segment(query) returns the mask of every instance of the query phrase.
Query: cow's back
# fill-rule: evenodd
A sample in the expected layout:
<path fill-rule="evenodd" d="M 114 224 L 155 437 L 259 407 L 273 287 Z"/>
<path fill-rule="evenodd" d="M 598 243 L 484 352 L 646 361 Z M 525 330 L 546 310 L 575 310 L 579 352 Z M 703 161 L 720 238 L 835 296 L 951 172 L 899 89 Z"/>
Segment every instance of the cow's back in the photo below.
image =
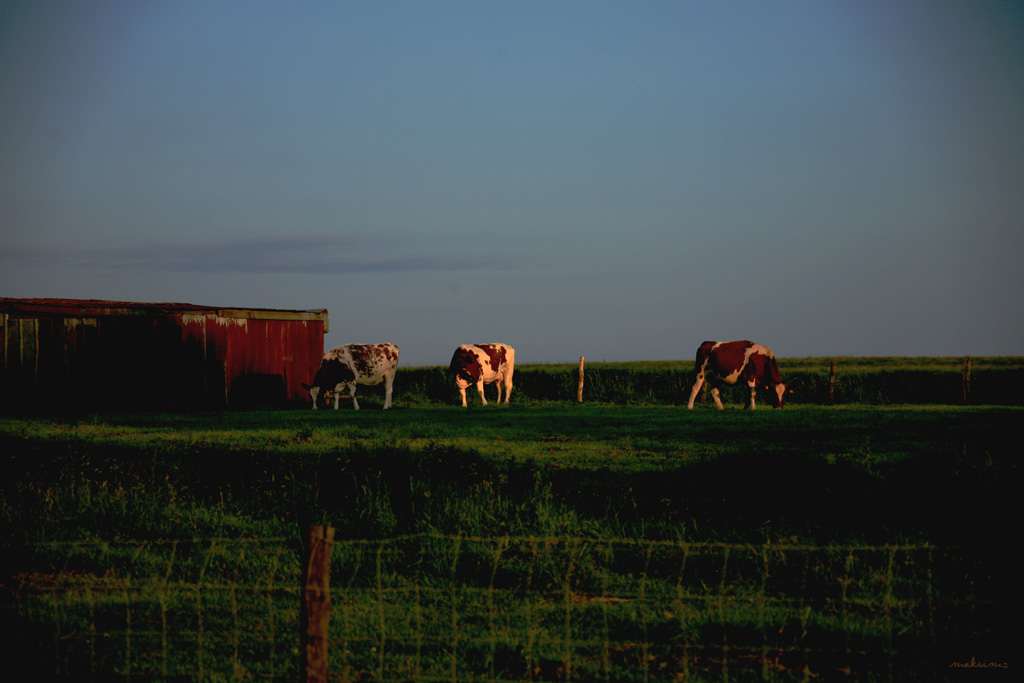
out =
<path fill-rule="evenodd" d="M 754 345 L 749 340 L 723 342 L 713 341 L 706 341 L 702 343 L 697 352 L 696 371 L 700 372 L 705 369 L 712 374 L 724 377 L 744 369 L 748 360 L 749 349 Z"/>
<path fill-rule="evenodd" d="M 476 347 L 480 349 L 486 357 L 489 371 L 485 373 L 489 376 L 503 375 L 507 372 L 510 372 L 514 367 L 514 363 L 515 353 L 513 347 L 506 344 L 496 343 L 490 343 L 488 344 L 477 344 Z"/>
<path fill-rule="evenodd" d="M 398 358 L 398 347 L 390 343 L 382 343 L 380 344 L 352 344 L 348 345 L 350 356 L 358 377 L 367 379 L 385 374 L 397 366 Z"/>

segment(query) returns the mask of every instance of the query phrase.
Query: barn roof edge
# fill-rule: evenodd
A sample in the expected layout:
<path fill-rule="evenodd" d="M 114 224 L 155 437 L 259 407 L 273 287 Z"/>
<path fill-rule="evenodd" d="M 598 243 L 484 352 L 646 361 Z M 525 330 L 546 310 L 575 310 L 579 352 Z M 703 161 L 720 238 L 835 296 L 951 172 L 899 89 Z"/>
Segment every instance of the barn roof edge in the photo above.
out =
<path fill-rule="evenodd" d="M 102 316 L 129 315 L 193 314 L 206 315 L 214 314 L 220 317 L 231 318 L 292 320 L 322 320 L 326 328 L 328 317 L 328 309 L 280 309 L 212 306 L 167 302 L 160 303 L 115 301 L 91 299 L 15 298 L 0 297 L 0 313 L 11 315 Z"/>

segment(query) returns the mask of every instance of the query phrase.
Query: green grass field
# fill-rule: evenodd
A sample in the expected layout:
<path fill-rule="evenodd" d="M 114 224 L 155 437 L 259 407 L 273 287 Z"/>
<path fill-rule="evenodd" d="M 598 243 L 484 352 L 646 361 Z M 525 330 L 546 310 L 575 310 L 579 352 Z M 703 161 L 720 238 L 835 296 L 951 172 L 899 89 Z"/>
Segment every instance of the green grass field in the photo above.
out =
<path fill-rule="evenodd" d="M 1008 657 L 1012 609 L 1002 596 L 1010 589 L 1018 465 L 1014 444 L 1024 410 L 1014 407 L 792 405 L 781 411 L 712 410 L 711 406 L 579 404 L 513 398 L 512 406 L 402 405 L 383 413 L 370 395 L 363 410 L 0 417 L 5 616 L 18 626 L 13 642 L 26 668 L 68 677 L 121 675 L 150 680 L 293 680 L 296 674 L 298 591 L 302 530 L 312 522 L 337 528 L 333 573 L 338 591 L 332 625 L 332 670 L 347 680 L 802 680 L 848 670 L 853 680 L 943 680 L 954 662 Z"/>

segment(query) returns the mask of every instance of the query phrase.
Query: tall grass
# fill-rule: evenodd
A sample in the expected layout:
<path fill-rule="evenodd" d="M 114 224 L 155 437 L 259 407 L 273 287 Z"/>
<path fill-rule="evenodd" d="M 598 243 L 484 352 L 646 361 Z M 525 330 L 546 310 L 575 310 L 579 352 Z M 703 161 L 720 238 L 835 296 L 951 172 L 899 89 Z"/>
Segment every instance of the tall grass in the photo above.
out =
<path fill-rule="evenodd" d="M 345 680 L 641 680 L 656 681 L 733 679 L 758 672 L 762 681 L 798 681 L 844 668 L 859 681 L 933 679 L 954 652 L 991 645 L 971 627 L 991 624 L 970 611 L 991 604 L 960 576 L 964 558 L 955 550 L 913 545 L 879 547 L 697 544 L 580 537 L 469 537 L 428 534 L 391 539 L 338 541 L 332 564 L 331 670 Z M 296 675 L 299 554 L 275 540 L 201 539 L 182 542 L 76 544 L 73 552 L 109 569 L 103 575 L 49 570 L 17 577 L 21 627 L 6 637 L 20 648 L 4 670 L 17 675 L 57 673 L 77 677 L 209 680 L 240 679 L 293 680 Z M 26 655 L 37 659 L 32 668 L 18 666 Z"/>

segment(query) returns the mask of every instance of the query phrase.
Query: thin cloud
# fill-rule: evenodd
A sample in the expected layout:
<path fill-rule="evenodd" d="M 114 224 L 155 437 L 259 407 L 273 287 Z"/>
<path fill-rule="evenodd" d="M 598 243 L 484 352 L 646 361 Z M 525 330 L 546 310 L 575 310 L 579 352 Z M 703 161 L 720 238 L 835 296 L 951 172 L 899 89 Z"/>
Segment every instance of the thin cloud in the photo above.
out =
<path fill-rule="evenodd" d="M 318 274 L 326 275 L 436 271 L 443 272 L 485 269 L 511 269 L 516 265 L 507 259 L 479 258 L 464 254 L 457 256 L 437 252 L 411 255 L 395 248 L 389 241 L 377 238 L 355 237 L 307 237 L 294 238 L 252 239 L 212 244 L 163 244 L 127 248 L 6 250 L 0 252 L 0 262 L 14 265 L 89 270 L 101 269 L 142 270 L 191 273 L 200 272 L 221 272 L 245 274 Z"/>

